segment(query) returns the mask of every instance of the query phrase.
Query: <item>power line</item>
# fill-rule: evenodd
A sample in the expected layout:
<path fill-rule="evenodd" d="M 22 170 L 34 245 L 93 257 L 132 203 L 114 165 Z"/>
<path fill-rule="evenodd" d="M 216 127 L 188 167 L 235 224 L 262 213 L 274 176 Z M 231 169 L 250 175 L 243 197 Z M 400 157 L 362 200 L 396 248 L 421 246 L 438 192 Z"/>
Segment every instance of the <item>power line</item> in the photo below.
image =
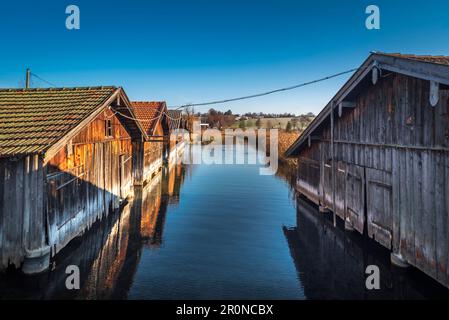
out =
<path fill-rule="evenodd" d="M 170 107 L 176 109 L 176 110 L 189 107 L 200 106 L 212 105 L 219 104 L 236 101 L 250 99 L 254 98 L 268 95 L 280 92 L 287 91 L 295 89 L 320 82 L 324 81 L 344 75 L 350 73 L 357 71 L 360 68 L 356 68 L 345 71 L 322 78 L 315 80 L 306 82 L 288 87 L 282 88 L 260 93 L 234 98 L 225 99 L 199 103 L 192 103 L 176 107 Z"/>
<path fill-rule="evenodd" d="M 171 117 L 168 112 L 164 112 L 165 116 L 172 120 L 177 121 L 181 119 L 182 119 L 182 114 L 177 118 Z"/>
<path fill-rule="evenodd" d="M 31 76 L 33 76 L 44 82 L 53 87 L 57 87 L 56 85 L 44 79 L 38 75 L 34 73 L 31 72 L 31 74 L 30 72 Z"/>
<path fill-rule="evenodd" d="M 119 110 L 114 110 L 116 115 L 117 114 L 118 114 L 125 118 L 136 121 L 143 122 L 151 122 L 156 120 L 160 118 L 165 114 L 167 114 L 164 112 L 160 112 L 159 111 L 160 115 L 154 118 L 150 119 L 146 119 L 136 118 L 126 115 L 124 113 L 117 111 Z"/>
<path fill-rule="evenodd" d="M 136 121 L 145 122 L 151 122 L 158 119 L 164 115 L 175 121 L 179 120 L 183 117 L 181 116 L 177 119 L 170 117 L 167 113 L 163 111 L 155 110 L 154 111 L 159 114 L 157 117 L 150 119 L 140 119 L 128 116 L 122 113 L 117 110 L 116 109 L 112 116 L 106 118 L 109 119 L 113 117 L 114 115 L 119 114 L 123 117 Z M 56 85 L 44 79 L 38 75 L 34 73 L 30 72 L 30 75 L 33 76 L 46 83 L 53 87 L 57 87 Z"/>
<path fill-rule="evenodd" d="M 361 68 L 354 68 L 349 70 L 341 72 L 328 76 L 314 80 L 283 88 L 273 90 L 255 94 L 239 97 L 219 100 L 215 100 L 207 102 L 196 103 L 192 103 L 175 107 L 169 107 L 172 109 L 179 110 L 179 109 L 197 106 L 202 106 L 220 104 L 230 102 L 245 100 L 259 97 L 281 92 L 288 91 L 303 87 L 324 81 L 344 75 L 350 73 L 355 72 Z M 128 116 L 122 113 L 117 110 L 114 111 L 124 117 L 132 120 L 144 122 L 148 121 L 149 122 L 153 121 L 159 118 L 164 115 L 173 120 L 178 120 L 182 118 L 182 116 L 176 119 L 172 117 L 167 113 L 163 111 L 156 110 L 160 115 L 152 119 L 140 119 Z M 52 83 L 33 73 L 31 75 L 48 84 L 54 87 L 58 87 Z"/>
<path fill-rule="evenodd" d="M 192 103 L 176 107 L 169 107 L 172 109 L 178 110 L 184 108 L 192 107 L 197 106 L 202 106 L 218 104 L 249 99 L 268 95 L 280 92 L 287 91 L 310 85 L 321 82 L 344 75 L 350 73 L 355 72 L 361 68 L 354 68 L 349 70 L 341 72 L 328 76 L 318 79 L 291 86 L 283 88 L 273 90 L 261 93 L 250 95 L 234 98 L 218 100 L 208 102 L 196 103 Z M 141 119 L 137 119 L 124 115 L 120 113 L 121 115 L 134 120 L 142 121 Z M 175 119 L 171 117 L 168 113 L 163 112 L 168 118 Z M 175 120 L 178 120 L 182 118 L 182 115 L 180 117 Z"/>

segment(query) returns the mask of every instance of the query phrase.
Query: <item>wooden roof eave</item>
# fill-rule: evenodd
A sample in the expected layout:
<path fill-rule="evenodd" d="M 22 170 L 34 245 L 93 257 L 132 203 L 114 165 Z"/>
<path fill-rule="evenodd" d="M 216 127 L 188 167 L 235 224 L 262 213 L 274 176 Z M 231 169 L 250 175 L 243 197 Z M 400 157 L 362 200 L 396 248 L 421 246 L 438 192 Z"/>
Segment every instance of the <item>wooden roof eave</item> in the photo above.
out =
<path fill-rule="evenodd" d="M 155 136 L 155 132 L 157 128 L 157 126 L 161 123 L 163 116 L 164 115 L 160 112 L 157 120 L 154 124 L 153 128 L 151 130 L 151 136 L 153 137 Z"/>
<path fill-rule="evenodd" d="M 55 143 L 48 148 L 44 153 L 44 166 L 52 158 L 74 137 L 86 126 L 91 122 L 98 116 L 108 107 L 119 97 L 124 103 L 132 118 L 136 118 L 132 110 L 130 102 L 122 88 L 118 88 L 91 113 L 76 126 Z M 138 121 L 134 121 L 141 132 L 144 141 L 148 137 Z"/>
<path fill-rule="evenodd" d="M 326 106 L 310 124 L 297 140 L 287 150 L 284 154 L 287 158 L 295 156 L 296 152 L 302 145 L 308 141 L 308 137 L 314 132 L 331 113 L 332 105 L 335 107 L 345 99 L 375 67 L 380 69 L 413 77 L 420 79 L 437 82 L 442 84 L 449 85 L 449 66 L 435 63 L 404 58 L 397 56 L 392 56 L 380 53 L 372 53 L 365 61 L 362 65 L 336 94 Z"/>
<path fill-rule="evenodd" d="M 151 127 L 151 136 L 147 136 L 147 139 L 156 137 L 160 137 L 155 135 L 155 131 L 159 123 L 161 123 L 161 121 L 163 118 L 163 114 L 167 112 L 167 110 L 168 110 L 165 102 L 163 102 L 162 105 L 162 107 L 160 111 L 158 111 L 159 113 L 158 118 L 156 122 L 155 121 L 152 129 Z"/>
<path fill-rule="evenodd" d="M 367 75 L 372 69 L 374 65 L 373 66 L 372 54 L 362 65 L 351 77 L 325 107 L 309 125 L 296 141 L 285 151 L 284 155 L 287 157 L 292 157 L 297 149 L 304 143 L 308 141 L 308 136 L 314 132 L 318 127 L 330 114 L 332 105 L 335 106 L 337 101 L 342 101 Z"/>
<path fill-rule="evenodd" d="M 131 118 L 136 119 L 137 119 L 137 117 L 134 112 L 132 106 L 132 105 L 124 90 L 120 86 L 119 91 L 120 89 L 120 95 L 121 101 L 125 104 L 126 108 L 129 113 Z M 142 141 L 144 141 L 148 139 L 148 135 L 147 134 L 143 128 L 140 122 L 136 120 L 132 120 L 136 125 L 142 136 Z"/>
<path fill-rule="evenodd" d="M 437 82 L 441 84 L 449 85 L 449 65 L 435 63 L 430 61 L 410 59 L 411 58 L 396 56 L 392 56 L 387 54 L 375 53 L 373 57 L 377 63 L 377 68 L 389 71 L 420 79 Z"/>

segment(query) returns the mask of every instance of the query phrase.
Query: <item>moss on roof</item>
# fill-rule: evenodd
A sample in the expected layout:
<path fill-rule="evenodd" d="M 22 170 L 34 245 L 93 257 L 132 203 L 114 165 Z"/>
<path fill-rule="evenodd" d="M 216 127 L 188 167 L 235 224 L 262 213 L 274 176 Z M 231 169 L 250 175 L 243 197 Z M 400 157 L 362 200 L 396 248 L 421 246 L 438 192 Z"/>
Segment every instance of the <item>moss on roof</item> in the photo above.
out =
<path fill-rule="evenodd" d="M 60 88 L 44 89 L 0 89 L 0 157 L 37 153 L 42 153 L 64 136 L 110 97 L 117 88 L 111 86 L 105 87 Z"/>

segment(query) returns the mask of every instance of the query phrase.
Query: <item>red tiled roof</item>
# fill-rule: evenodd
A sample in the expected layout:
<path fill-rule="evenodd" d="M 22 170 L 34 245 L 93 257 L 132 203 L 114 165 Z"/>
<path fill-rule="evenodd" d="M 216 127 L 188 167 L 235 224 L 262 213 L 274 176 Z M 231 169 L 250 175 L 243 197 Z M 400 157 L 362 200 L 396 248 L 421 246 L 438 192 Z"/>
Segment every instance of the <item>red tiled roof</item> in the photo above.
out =
<path fill-rule="evenodd" d="M 152 135 L 155 127 L 160 118 L 164 111 L 166 111 L 166 106 L 165 102 L 131 102 L 133 109 L 135 115 L 144 130 L 148 135 Z"/>
<path fill-rule="evenodd" d="M 414 60 L 436 64 L 449 65 L 449 56 L 440 56 L 420 55 L 407 54 L 393 53 L 379 53 L 386 56 L 388 56 L 400 58 Z"/>
<path fill-rule="evenodd" d="M 0 89 L 0 156 L 10 156 L 37 153 L 43 153 L 75 127 L 108 99 L 117 89 L 116 87 L 87 87 L 83 88 L 62 88 L 40 89 Z"/>

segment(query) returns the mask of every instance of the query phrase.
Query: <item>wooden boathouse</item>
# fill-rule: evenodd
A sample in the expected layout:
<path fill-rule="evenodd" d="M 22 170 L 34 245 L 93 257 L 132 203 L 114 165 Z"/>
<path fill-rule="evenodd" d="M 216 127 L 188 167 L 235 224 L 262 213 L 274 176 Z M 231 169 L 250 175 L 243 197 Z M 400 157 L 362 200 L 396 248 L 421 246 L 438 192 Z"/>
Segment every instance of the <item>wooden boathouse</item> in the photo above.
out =
<path fill-rule="evenodd" d="M 165 102 L 132 102 L 132 107 L 138 121 L 146 134 L 146 139 L 134 142 L 134 152 L 133 156 L 135 159 L 134 163 L 136 164 L 135 170 L 136 174 L 134 177 L 134 185 L 142 185 L 146 183 L 162 168 L 163 162 L 163 155 L 165 151 L 164 137 L 169 134 L 169 126 L 164 115 L 166 114 L 167 108 Z"/>
<path fill-rule="evenodd" d="M 148 139 L 141 125 L 134 120 L 135 115 L 123 88 L 109 87 L 90 87 L 85 88 L 37 89 L 0 89 L 0 270 L 12 265 L 26 273 L 38 273 L 48 268 L 50 256 L 54 256 L 74 238 L 84 232 L 96 221 L 107 215 L 132 193 L 133 143 Z"/>
<path fill-rule="evenodd" d="M 181 124 L 181 112 L 168 110 L 165 102 L 132 102 L 132 107 L 139 123 L 146 133 L 148 137 L 143 141 L 136 141 L 134 150 L 136 150 L 134 155 L 136 167 L 135 169 L 136 173 L 134 183 L 136 185 L 142 185 L 146 183 L 161 169 L 164 162 L 169 164 L 173 162 L 176 157 L 181 155 L 184 149 L 184 141 L 174 133 L 179 129 Z M 138 172 L 142 173 L 141 177 Z"/>
<path fill-rule="evenodd" d="M 180 158 L 184 152 L 185 146 L 185 140 L 188 139 L 188 135 L 186 136 L 187 132 L 186 121 L 182 114 L 182 110 L 167 110 L 166 116 L 169 126 L 169 135 L 165 137 L 165 142 L 168 146 L 168 163 L 171 164 L 177 162 L 176 159 Z"/>
<path fill-rule="evenodd" d="M 344 220 L 346 227 L 367 235 L 392 251 L 392 263 L 413 265 L 444 285 L 449 287 L 449 61 L 449 57 L 373 53 L 338 92 L 298 139 L 286 152 L 286 156 L 298 158 L 297 191 L 324 210 L 331 210 L 334 214 L 334 222 L 337 216 Z"/>

